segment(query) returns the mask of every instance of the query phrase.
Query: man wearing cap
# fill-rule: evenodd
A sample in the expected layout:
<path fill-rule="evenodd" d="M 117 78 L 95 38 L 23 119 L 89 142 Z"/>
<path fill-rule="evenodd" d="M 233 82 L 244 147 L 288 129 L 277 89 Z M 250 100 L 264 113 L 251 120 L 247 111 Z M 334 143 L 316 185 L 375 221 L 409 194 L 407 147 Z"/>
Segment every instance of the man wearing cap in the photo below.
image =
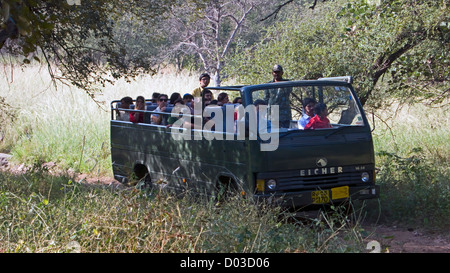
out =
<path fill-rule="evenodd" d="M 200 86 L 196 88 L 192 91 L 192 95 L 195 97 L 201 97 L 203 92 L 209 84 L 210 82 L 210 75 L 206 73 L 202 73 L 199 78 Z M 212 99 L 214 99 L 213 97 Z"/>
<path fill-rule="evenodd" d="M 275 105 L 279 105 L 279 122 L 280 128 L 290 128 L 290 122 L 292 118 L 289 98 L 292 91 L 292 87 L 285 87 L 281 88 L 269 89 L 265 91 L 265 97 L 264 99 L 268 106 Z M 273 79 L 270 83 L 280 82 L 285 81 L 290 81 L 283 78 L 283 69 L 281 65 L 275 64 L 272 70 Z"/>
<path fill-rule="evenodd" d="M 289 81 L 287 80 L 282 78 L 283 74 L 283 69 L 281 65 L 276 64 L 276 66 L 275 64 L 272 70 L 273 79 L 274 80 L 270 82 L 272 82 Z"/>

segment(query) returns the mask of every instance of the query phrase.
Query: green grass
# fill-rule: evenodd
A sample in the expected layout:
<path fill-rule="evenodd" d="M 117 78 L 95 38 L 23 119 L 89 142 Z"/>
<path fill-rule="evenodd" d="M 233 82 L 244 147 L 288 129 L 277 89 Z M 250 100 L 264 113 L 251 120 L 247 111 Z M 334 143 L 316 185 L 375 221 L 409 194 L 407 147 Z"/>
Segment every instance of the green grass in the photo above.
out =
<path fill-rule="evenodd" d="M 314 252 L 356 252 L 365 251 L 359 225 L 349 226 L 346 220 L 338 215 L 327 216 L 326 221 L 312 222 L 307 226 L 291 221 L 285 221 L 277 208 L 266 208 L 259 206 L 248 200 L 238 198 L 219 204 L 206 200 L 195 200 L 188 195 L 179 199 L 169 194 L 155 192 L 147 195 L 132 188 L 122 189 L 111 187 L 78 184 L 69 177 L 48 175 L 45 170 L 38 170 L 21 176 L 0 173 L 0 252 L 31 252 L 35 253 L 58 252 L 70 252 L 69 246 L 74 242 L 80 246 L 82 252 L 135 252 L 170 253 L 174 252 L 211 253 L 229 252 L 234 253 L 257 253 Z"/>
<path fill-rule="evenodd" d="M 66 252 L 68 243 L 75 241 L 80 244 L 83 252 L 329 252 L 364 251 L 360 225 L 346 226 L 344 216 L 337 214 L 327 220 L 313 222 L 309 227 L 280 220 L 275 209 L 263 213 L 248 200 L 240 200 L 219 206 L 209 202 L 197 202 L 188 197 L 179 199 L 169 195 L 155 194 L 146 198 L 140 192 L 102 187 L 88 187 L 80 185 L 71 177 L 49 175 L 40 167 L 42 162 L 54 162 L 63 170 L 71 169 L 92 174 L 112 175 L 109 138 L 109 101 L 128 95 L 134 97 L 138 95 L 150 96 L 152 92 L 185 93 L 197 86 L 197 76 L 187 74 L 160 74 L 154 77 L 145 76 L 130 84 L 120 81 L 116 85 L 105 87 L 103 94 L 98 94 L 96 103 L 82 91 L 69 86 L 61 85 L 54 89 L 44 68 L 33 66 L 25 69 L 14 67 L 14 78 L 6 77 L 0 78 L 0 96 L 9 105 L 5 108 L 15 116 L 0 115 L 0 152 L 12 152 L 14 162 L 35 166 L 34 170 L 21 176 L 16 176 L 0 173 L 0 252 Z M 376 128 L 373 134 L 376 154 L 377 180 L 381 187 L 380 199 L 369 202 L 359 213 L 388 224 L 405 225 L 448 230 L 450 215 L 449 148 L 450 142 L 448 104 L 437 108 L 419 105 L 388 109 L 376 113 Z"/>
<path fill-rule="evenodd" d="M 111 165 L 109 135 L 110 101 L 127 96 L 136 97 L 140 95 L 150 98 L 153 92 L 157 92 L 169 94 L 176 92 L 183 94 L 191 91 L 198 83 L 197 76 L 188 74 L 168 75 L 162 73 L 154 76 L 143 76 L 131 83 L 119 81 L 114 85 L 107 85 L 103 90 L 103 94 L 97 94 L 95 101 L 83 91 L 57 82 L 57 87 L 52 85 L 46 68 L 37 65 L 24 68 L 17 66 L 12 68 L 6 67 L 5 77 L 0 78 L 0 96 L 10 107 L 6 107 L 0 102 L 0 111 L 5 108 L 14 114 L 13 120 L 8 116 L 0 115 L 0 152 L 9 152 L 13 154 L 13 160 L 17 163 L 24 163 L 28 165 L 34 165 L 46 162 L 55 162 L 63 169 L 71 168 L 78 172 L 93 173 L 111 175 Z"/>
<path fill-rule="evenodd" d="M 399 110 L 394 107 L 391 113 L 386 109 L 383 114 L 384 122 L 377 121 L 374 133 L 374 142 L 376 153 L 376 163 L 378 170 L 377 181 L 381 186 L 381 203 L 383 220 L 433 229 L 448 230 L 450 215 L 450 192 L 449 153 L 450 149 L 449 118 L 449 107 L 445 105 L 434 108 L 420 104 L 412 106 L 405 106 Z"/>

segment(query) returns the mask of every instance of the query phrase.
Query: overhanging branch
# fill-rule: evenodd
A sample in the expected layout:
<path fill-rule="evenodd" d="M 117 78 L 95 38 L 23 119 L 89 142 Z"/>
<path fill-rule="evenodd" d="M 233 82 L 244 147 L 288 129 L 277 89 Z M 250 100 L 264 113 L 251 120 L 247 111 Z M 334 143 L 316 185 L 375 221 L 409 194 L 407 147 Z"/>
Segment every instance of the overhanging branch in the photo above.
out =
<path fill-rule="evenodd" d="M 17 37 L 18 31 L 18 29 L 15 23 L 12 19 L 11 17 L 7 20 L 6 25 L 6 27 L 0 31 L 0 49 L 2 48 L 7 39 Z"/>

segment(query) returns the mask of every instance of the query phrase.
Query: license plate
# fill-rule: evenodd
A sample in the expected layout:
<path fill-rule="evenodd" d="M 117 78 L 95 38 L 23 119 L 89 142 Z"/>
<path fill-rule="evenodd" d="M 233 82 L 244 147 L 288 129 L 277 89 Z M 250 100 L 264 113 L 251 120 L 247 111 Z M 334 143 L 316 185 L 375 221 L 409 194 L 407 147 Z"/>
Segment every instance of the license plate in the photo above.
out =
<path fill-rule="evenodd" d="M 323 190 L 321 191 L 315 191 L 311 192 L 311 197 L 313 205 L 314 204 L 321 204 L 328 203 L 330 202 L 329 191 L 327 190 Z"/>
<path fill-rule="evenodd" d="M 349 196 L 349 187 L 347 186 L 341 186 L 343 187 L 339 187 L 333 188 L 331 189 L 332 197 L 333 200 L 338 199 L 348 198 Z"/>

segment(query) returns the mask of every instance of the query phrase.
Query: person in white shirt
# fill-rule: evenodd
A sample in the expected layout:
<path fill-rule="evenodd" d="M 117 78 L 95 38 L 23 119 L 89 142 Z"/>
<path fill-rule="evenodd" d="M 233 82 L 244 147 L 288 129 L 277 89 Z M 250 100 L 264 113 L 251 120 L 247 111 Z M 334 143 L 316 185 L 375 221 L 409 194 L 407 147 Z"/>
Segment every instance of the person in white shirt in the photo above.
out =
<path fill-rule="evenodd" d="M 168 96 L 165 94 L 160 94 L 157 101 L 158 105 L 158 107 L 153 111 L 156 112 L 165 112 L 167 105 L 168 100 Z M 158 125 L 167 125 L 167 115 L 156 114 L 152 114 L 151 117 L 151 124 Z"/>
<path fill-rule="evenodd" d="M 125 97 L 123 97 L 120 102 L 120 106 L 117 108 L 124 109 L 130 109 L 130 105 L 133 103 L 133 99 L 131 97 L 127 96 Z M 125 121 L 130 121 L 129 118 L 130 112 L 118 110 L 116 112 L 116 120 Z"/>
<path fill-rule="evenodd" d="M 298 121 L 298 129 L 299 129 L 303 130 L 306 125 L 313 116 L 314 118 L 314 107 L 317 102 L 312 98 L 306 98 L 303 100 L 303 104 L 304 112 L 302 116 Z"/>

